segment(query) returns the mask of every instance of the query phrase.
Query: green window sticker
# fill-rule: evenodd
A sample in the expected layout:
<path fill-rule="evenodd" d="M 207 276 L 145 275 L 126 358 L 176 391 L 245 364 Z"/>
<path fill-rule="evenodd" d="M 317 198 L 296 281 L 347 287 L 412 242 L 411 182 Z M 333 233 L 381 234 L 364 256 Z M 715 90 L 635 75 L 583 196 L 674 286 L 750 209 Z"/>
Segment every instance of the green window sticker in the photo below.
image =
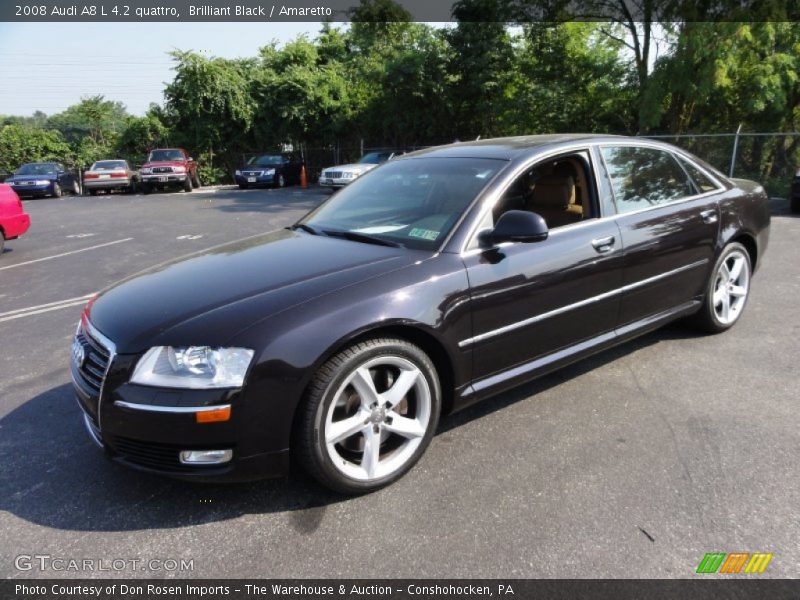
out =
<path fill-rule="evenodd" d="M 410 231 L 408 235 L 411 237 L 419 238 L 431 241 L 435 241 L 438 237 L 440 233 L 439 231 L 425 229 L 419 228 L 415 228 Z"/>

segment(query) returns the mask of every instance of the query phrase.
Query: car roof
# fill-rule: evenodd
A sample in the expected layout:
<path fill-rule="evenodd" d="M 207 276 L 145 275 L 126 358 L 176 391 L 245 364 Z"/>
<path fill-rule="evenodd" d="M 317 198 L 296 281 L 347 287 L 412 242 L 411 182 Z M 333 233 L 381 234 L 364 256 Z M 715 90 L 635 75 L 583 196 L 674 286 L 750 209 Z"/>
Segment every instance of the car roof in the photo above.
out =
<path fill-rule="evenodd" d="M 601 134 L 571 133 L 573 134 L 555 134 L 535 135 L 493 138 L 464 142 L 458 142 L 447 145 L 434 147 L 410 153 L 398 158 L 426 156 L 439 157 L 459 157 L 492 158 L 510 160 L 530 154 L 534 151 L 549 147 L 555 147 L 581 141 L 623 140 L 646 141 L 641 138 L 634 138 Z"/>

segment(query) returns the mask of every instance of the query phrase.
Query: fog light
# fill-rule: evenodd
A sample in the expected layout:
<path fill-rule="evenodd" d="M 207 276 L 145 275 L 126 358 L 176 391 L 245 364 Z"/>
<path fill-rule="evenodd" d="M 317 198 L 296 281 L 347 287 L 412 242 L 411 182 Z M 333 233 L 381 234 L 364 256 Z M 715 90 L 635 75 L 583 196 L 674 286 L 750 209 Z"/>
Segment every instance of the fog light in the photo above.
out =
<path fill-rule="evenodd" d="M 232 449 L 225 449 L 223 450 L 189 450 L 180 452 L 180 462 L 183 464 L 195 464 L 200 465 L 228 463 L 232 458 Z"/>

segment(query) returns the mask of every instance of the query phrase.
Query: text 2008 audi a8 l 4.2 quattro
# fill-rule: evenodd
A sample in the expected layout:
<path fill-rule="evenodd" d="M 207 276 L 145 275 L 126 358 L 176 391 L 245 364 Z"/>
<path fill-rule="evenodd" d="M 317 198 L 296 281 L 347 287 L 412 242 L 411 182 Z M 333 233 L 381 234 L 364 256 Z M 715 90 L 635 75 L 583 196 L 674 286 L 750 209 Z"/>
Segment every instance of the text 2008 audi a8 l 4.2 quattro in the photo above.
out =
<path fill-rule="evenodd" d="M 72 375 L 89 434 L 116 461 L 143 470 L 194 479 L 248 479 L 287 473 L 290 453 L 322 484 L 345 493 L 367 492 L 393 482 L 410 469 L 429 445 L 441 415 L 687 315 L 706 332 L 722 332 L 736 323 L 746 306 L 751 279 L 767 247 L 770 215 L 764 188 L 750 181 L 730 179 L 702 161 L 670 145 L 629 138 L 573 135 L 508 138 L 454 144 L 409 154 L 378 167 L 343 189 L 292 227 L 221 246 L 153 268 L 103 291 L 84 311 L 72 349 Z"/>

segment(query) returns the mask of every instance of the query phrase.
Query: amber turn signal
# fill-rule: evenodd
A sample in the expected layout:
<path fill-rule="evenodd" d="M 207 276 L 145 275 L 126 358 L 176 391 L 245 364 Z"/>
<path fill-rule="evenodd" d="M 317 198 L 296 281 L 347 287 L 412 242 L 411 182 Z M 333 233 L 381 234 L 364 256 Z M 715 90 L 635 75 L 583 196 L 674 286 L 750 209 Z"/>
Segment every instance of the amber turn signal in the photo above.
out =
<path fill-rule="evenodd" d="M 199 423 L 224 422 L 230 420 L 231 410 L 230 405 L 212 410 L 200 411 L 196 413 L 196 422 Z"/>

